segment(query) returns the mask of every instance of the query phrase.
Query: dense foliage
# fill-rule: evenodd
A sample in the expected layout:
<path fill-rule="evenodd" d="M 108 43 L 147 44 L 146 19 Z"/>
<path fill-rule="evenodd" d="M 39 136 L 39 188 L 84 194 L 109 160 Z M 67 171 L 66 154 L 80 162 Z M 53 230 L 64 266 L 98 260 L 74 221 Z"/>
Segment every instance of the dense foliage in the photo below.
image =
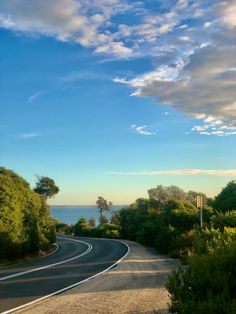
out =
<path fill-rule="evenodd" d="M 32 191 L 28 183 L 14 172 L 1 167 L 0 170 L 0 259 L 10 259 L 22 256 L 25 254 L 35 252 L 41 249 L 47 249 L 55 240 L 55 227 L 50 217 L 48 208 L 43 197 Z"/>
<path fill-rule="evenodd" d="M 59 187 L 55 184 L 54 180 L 48 177 L 42 176 L 37 176 L 37 179 L 36 186 L 34 189 L 34 191 L 42 196 L 46 199 L 48 198 L 52 198 L 53 196 L 59 192 Z"/>
<path fill-rule="evenodd" d="M 197 314 L 201 313 L 208 314 L 232 314 L 236 313 L 236 247 L 235 243 L 224 247 L 216 248 L 211 254 L 201 255 L 195 255 L 189 258 L 187 267 L 174 271 L 167 284 L 167 288 L 171 294 L 172 303 L 170 307 L 171 312 L 182 314 Z"/>
<path fill-rule="evenodd" d="M 165 187 L 160 185 L 148 191 L 149 199 L 140 198 L 128 207 L 120 210 L 113 215 L 110 222 L 100 219 L 100 225 L 96 226 L 82 217 L 75 225 L 66 227 L 63 232 L 72 232 L 76 235 L 83 236 L 115 238 L 122 238 L 137 241 L 144 244 L 153 246 L 160 252 L 166 253 L 181 258 L 183 265 L 171 275 L 167 284 L 167 289 L 171 295 L 172 303 L 170 307 L 170 312 L 181 314 L 197 313 L 204 314 L 232 314 L 236 312 L 236 200 L 236 183 L 231 181 L 214 200 L 208 199 L 205 194 L 192 191 L 186 192 L 175 186 Z M 203 198 L 203 228 L 200 227 L 199 210 L 196 206 L 196 196 L 200 194 Z"/>
<path fill-rule="evenodd" d="M 213 204 L 214 208 L 221 212 L 225 213 L 225 212 L 229 211 L 236 210 L 236 181 L 232 181 L 228 183 L 226 187 L 222 189 L 221 193 L 216 197 Z"/>

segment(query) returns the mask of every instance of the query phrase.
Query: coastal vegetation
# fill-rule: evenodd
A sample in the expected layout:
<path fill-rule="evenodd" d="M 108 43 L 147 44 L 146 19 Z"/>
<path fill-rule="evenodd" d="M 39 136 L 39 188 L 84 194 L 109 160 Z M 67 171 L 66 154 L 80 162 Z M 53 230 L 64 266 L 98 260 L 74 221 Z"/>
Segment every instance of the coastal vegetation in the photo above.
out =
<path fill-rule="evenodd" d="M 236 182 L 231 180 L 215 199 L 209 199 L 205 194 L 192 191 L 186 193 L 178 187 L 174 186 L 165 187 L 160 185 L 148 191 L 149 198 L 139 198 L 127 208 L 123 208 L 113 214 L 110 220 L 100 220 L 100 224 L 97 226 L 82 218 L 73 226 L 63 226 L 64 232 L 82 236 L 129 239 L 147 245 L 155 247 L 158 251 L 181 259 L 183 265 L 172 273 L 166 286 L 171 296 L 171 304 L 169 309 L 172 313 L 185 314 L 193 313 L 224 314 L 236 313 Z M 200 227 L 199 208 L 196 207 L 196 198 L 200 194 L 203 199 L 203 228 Z M 62 231 L 61 227 L 58 223 L 57 230 Z"/>
<path fill-rule="evenodd" d="M 169 309 L 172 313 L 183 314 L 193 313 L 226 314 L 236 313 L 236 182 L 231 180 L 214 199 L 209 199 L 205 194 L 192 191 L 186 192 L 176 186 L 167 187 L 160 185 L 148 190 L 148 198 L 139 198 L 131 205 L 114 212 L 109 220 L 103 213 L 112 209 L 112 203 L 99 196 L 96 204 L 100 215 L 99 225 L 93 217 L 87 220 L 84 216 L 73 225 L 68 225 L 51 218 L 46 200 L 56 194 L 59 190 L 54 181 L 47 177 L 39 177 L 35 188 L 31 189 L 28 183 L 21 177 L 12 171 L 0 167 L 0 259 L 14 259 L 39 250 L 47 250 L 55 240 L 55 228 L 58 233 L 73 234 L 78 236 L 126 239 L 138 242 L 142 244 L 154 247 L 161 253 L 178 258 L 182 261 L 182 266 L 173 272 L 166 285 L 171 297 L 171 303 Z M 196 198 L 200 194 L 203 200 L 203 227 L 200 227 L 199 210 L 196 206 Z"/>
<path fill-rule="evenodd" d="M 35 192 L 41 195 L 46 199 L 51 198 L 60 191 L 58 185 L 57 187 L 53 179 L 50 178 L 45 176 L 37 176 L 37 179 L 36 186 L 34 189 Z"/>
<path fill-rule="evenodd" d="M 45 198 L 31 189 L 29 184 L 21 177 L 12 171 L 1 167 L 0 170 L 0 260 L 10 260 L 22 257 L 30 253 L 35 253 L 41 250 L 48 250 L 55 241 L 55 226 L 50 216 L 48 207 Z"/>
<path fill-rule="evenodd" d="M 107 218 L 103 215 L 104 211 L 110 211 L 112 208 L 112 204 L 113 206 L 112 202 L 107 201 L 107 200 L 100 196 L 98 196 L 98 200 L 96 202 L 97 207 L 99 211 L 100 217 L 100 224 L 103 224 L 109 222 L 105 219 Z"/>

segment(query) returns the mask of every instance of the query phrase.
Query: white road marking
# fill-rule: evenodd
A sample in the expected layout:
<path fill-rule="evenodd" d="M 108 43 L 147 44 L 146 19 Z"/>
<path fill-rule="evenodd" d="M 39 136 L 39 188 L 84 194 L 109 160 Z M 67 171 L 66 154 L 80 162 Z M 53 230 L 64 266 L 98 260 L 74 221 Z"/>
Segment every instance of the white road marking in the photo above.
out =
<path fill-rule="evenodd" d="M 37 257 L 37 259 L 42 259 L 52 255 L 58 251 L 59 247 L 57 243 L 53 243 L 52 245 L 53 245 L 57 248 L 49 254 Z M 25 261 L 22 261 L 18 263 L 16 262 L 15 264 L 7 265 L 0 266 L 0 270 L 5 269 L 9 266 L 17 266 L 21 265 L 25 263 Z"/>
<path fill-rule="evenodd" d="M 76 242 L 82 243 L 88 246 L 87 250 L 80 254 L 68 259 L 58 262 L 47 265 L 29 270 L 21 272 L 16 273 L 6 276 L 0 278 L 0 281 L 2 281 L 20 276 L 34 272 L 49 268 L 72 261 L 83 256 L 87 254 L 92 250 L 93 246 L 90 244 L 86 242 L 79 240 L 67 238 L 61 237 L 57 237 L 60 239 L 64 239 Z"/>
<path fill-rule="evenodd" d="M 1 313 L 2 314 L 8 314 L 24 308 L 44 300 L 50 297 L 54 296 L 72 288 L 79 285 L 84 283 L 98 276 L 103 274 L 108 271 L 122 261 L 130 252 L 130 247 L 125 243 L 121 241 L 113 239 L 107 239 L 105 240 L 110 240 L 122 243 L 124 245 L 127 247 L 127 251 L 126 254 L 115 263 L 110 266 L 101 272 L 98 273 L 94 275 L 76 283 L 54 292 L 50 294 L 35 300 L 25 304 L 9 310 Z M 65 239 L 69 239 L 76 242 L 83 242 L 81 241 L 69 238 L 64 238 L 60 237 L 60 238 Z"/>

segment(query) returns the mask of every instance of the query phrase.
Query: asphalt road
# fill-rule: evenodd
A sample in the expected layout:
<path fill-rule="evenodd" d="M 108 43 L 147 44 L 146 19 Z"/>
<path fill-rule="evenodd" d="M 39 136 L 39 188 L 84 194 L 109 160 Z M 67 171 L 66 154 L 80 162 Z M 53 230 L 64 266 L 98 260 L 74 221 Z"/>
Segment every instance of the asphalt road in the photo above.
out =
<path fill-rule="evenodd" d="M 62 238 L 58 238 L 57 241 L 59 248 L 57 252 L 49 256 L 18 265 L 0 268 L 0 313 L 7 311 L 48 295 L 84 280 L 103 271 L 115 263 L 127 253 L 128 248 L 123 244 L 119 242 L 111 240 L 86 238 L 66 237 Z M 75 239 L 84 241 L 85 243 L 72 241 Z M 48 268 L 44 268 L 50 264 L 55 264 Z M 39 270 L 31 272 L 36 269 Z"/>

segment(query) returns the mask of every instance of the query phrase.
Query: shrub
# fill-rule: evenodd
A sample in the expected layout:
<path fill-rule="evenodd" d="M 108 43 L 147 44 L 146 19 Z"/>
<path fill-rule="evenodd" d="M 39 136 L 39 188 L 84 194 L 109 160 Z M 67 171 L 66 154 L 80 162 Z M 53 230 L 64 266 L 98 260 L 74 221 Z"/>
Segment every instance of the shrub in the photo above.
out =
<path fill-rule="evenodd" d="M 211 218 L 211 223 L 214 228 L 219 229 L 222 231 L 223 231 L 224 227 L 235 227 L 236 229 L 236 210 L 233 211 L 224 213 L 219 213 Z"/>
<path fill-rule="evenodd" d="M 33 191 L 31 189 L 28 183 L 14 172 L 1 167 L 0 170 L 0 259 L 8 259 L 22 256 L 27 253 L 35 252 L 41 249 L 45 249 L 49 247 L 51 243 L 55 241 L 55 232 L 54 225 L 50 217 L 48 207 L 42 197 Z"/>
<path fill-rule="evenodd" d="M 188 265 L 173 272 L 168 281 L 166 286 L 171 296 L 172 303 L 169 310 L 173 313 L 186 314 L 192 313 L 213 314 L 231 314 L 236 313 L 236 241 L 227 247 L 223 248 L 221 247 L 215 250 L 212 254 L 206 255 L 196 255 L 189 258 Z"/>

